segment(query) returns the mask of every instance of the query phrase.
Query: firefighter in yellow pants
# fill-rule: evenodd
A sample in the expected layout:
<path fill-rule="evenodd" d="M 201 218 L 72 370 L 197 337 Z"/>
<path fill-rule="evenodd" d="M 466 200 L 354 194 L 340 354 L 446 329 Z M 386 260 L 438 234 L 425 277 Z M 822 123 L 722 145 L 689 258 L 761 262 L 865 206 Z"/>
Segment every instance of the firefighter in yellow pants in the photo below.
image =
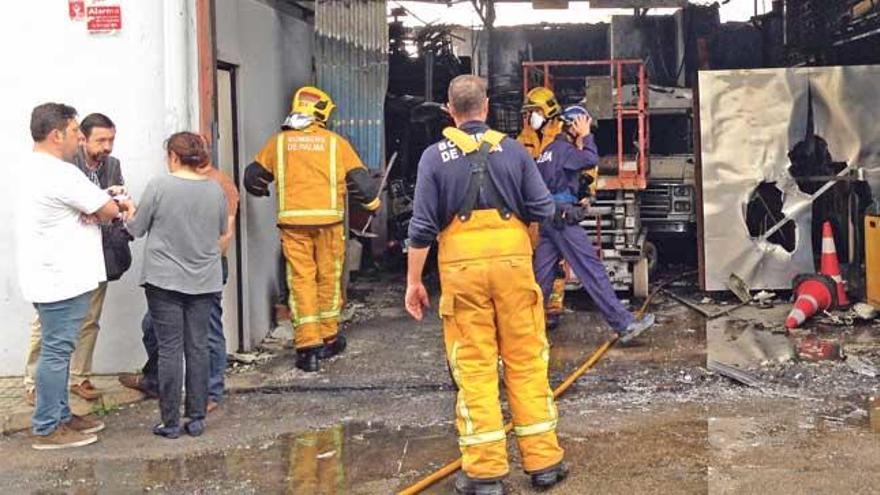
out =
<path fill-rule="evenodd" d="M 294 94 L 291 113 L 282 125 L 282 131 L 270 138 L 245 171 L 245 187 L 252 195 L 269 196 L 269 183 L 275 181 L 278 205 L 277 222 L 280 229 L 283 252 L 287 262 L 289 300 L 297 352 L 296 367 L 308 372 L 319 371 L 319 360 L 335 356 L 345 349 L 346 341 L 338 332 L 338 320 L 343 302 L 341 285 L 346 243 L 344 225 L 345 207 L 349 190 L 364 209 L 374 212 L 380 207 L 376 185 L 351 145 L 341 136 L 324 128 L 335 105 L 326 93 L 315 87 L 303 87 Z"/>
<path fill-rule="evenodd" d="M 531 475 L 533 485 L 545 489 L 563 480 L 567 473 L 556 435 L 557 411 L 548 380 L 549 348 L 544 329 L 543 297 L 532 273 L 532 254 L 526 222 L 551 218 L 555 207 L 532 159 L 521 145 L 484 125 L 488 109 L 485 81 L 475 76 L 458 76 L 449 86 L 449 108 L 457 127 L 444 130 L 447 139 L 429 147 L 421 157 L 415 194 L 414 211 L 409 230 L 410 240 L 406 308 L 414 318 L 421 320 L 429 298 L 420 277 L 431 245 L 435 239 L 440 242 L 438 255 L 442 292 L 439 305 L 448 362 L 458 389 L 456 412 L 463 471 L 456 480 L 456 491 L 465 494 L 503 494 L 502 478 L 508 473 L 506 438 L 499 398 L 498 357 L 504 365 L 504 380 L 524 470 Z"/>
<path fill-rule="evenodd" d="M 533 159 L 537 160 L 549 144 L 553 143 L 562 130 L 563 125 L 559 118 L 562 108 L 552 91 L 545 87 L 536 87 L 528 92 L 523 107 L 523 127 L 517 139 L 526 149 Z M 551 327 L 557 325 L 564 309 L 565 282 L 565 275 L 556 276 L 549 299 L 546 303 L 547 316 Z M 529 229 L 532 248 L 536 248 L 538 241 L 538 223 L 532 223 Z"/>
<path fill-rule="evenodd" d="M 289 493 L 316 494 L 340 494 L 345 493 L 345 483 L 343 439 L 344 433 L 342 425 L 338 425 L 323 430 L 307 432 L 297 436 L 292 442 L 290 454 L 289 485 Z"/>

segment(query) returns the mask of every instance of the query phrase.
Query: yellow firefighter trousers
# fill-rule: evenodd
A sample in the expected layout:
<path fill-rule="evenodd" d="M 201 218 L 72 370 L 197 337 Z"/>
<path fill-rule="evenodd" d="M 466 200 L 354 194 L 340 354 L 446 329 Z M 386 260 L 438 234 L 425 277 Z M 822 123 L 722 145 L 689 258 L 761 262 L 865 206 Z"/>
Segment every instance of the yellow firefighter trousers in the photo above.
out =
<path fill-rule="evenodd" d="M 337 334 L 340 311 L 343 303 L 341 283 L 345 253 L 345 234 L 344 225 L 340 224 L 317 227 L 284 227 L 281 234 L 283 250 L 287 263 L 287 276 L 290 295 L 289 304 L 294 331 L 295 347 L 299 349 L 321 346 L 324 341 L 333 340 Z"/>
<path fill-rule="evenodd" d="M 344 428 L 340 425 L 323 430 L 307 432 L 295 438 L 290 454 L 289 485 L 289 493 L 300 494 L 341 494 L 346 493 L 343 457 L 345 455 L 343 442 Z"/>
<path fill-rule="evenodd" d="M 566 282 L 565 277 L 557 277 L 554 282 L 550 296 L 545 305 L 545 310 L 548 315 L 561 315 L 564 311 L 564 306 L 565 288 Z M 531 247 L 533 251 L 537 247 L 539 239 L 539 230 L 540 224 L 537 222 L 529 224 L 528 228 Z"/>
<path fill-rule="evenodd" d="M 524 469 L 528 472 L 539 471 L 559 463 L 564 458 L 555 433 L 557 412 L 548 380 L 549 345 L 544 332 L 544 312 L 541 291 L 534 279 L 527 228 L 518 219 L 503 220 L 496 210 L 478 210 L 464 223 L 457 218 L 441 233 L 439 254 L 442 292 L 439 310 L 442 318 L 447 356 L 458 390 L 456 406 L 457 426 L 464 471 L 473 479 L 494 479 L 508 473 L 507 447 L 499 396 L 498 360 L 499 354 L 504 367 L 504 380 Z"/>

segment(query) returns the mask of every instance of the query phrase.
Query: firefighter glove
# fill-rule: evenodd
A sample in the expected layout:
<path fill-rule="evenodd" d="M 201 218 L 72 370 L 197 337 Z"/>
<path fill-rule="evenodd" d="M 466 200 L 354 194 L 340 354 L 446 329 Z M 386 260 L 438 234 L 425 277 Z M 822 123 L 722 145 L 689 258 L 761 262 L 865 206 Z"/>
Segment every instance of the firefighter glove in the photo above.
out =
<path fill-rule="evenodd" d="M 274 179 L 274 175 L 256 162 L 252 162 L 245 170 L 244 183 L 245 188 L 251 195 L 258 196 L 269 196 L 270 192 L 268 186 Z"/>
<path fill-rule="evenodd" d="M 579 206 L 575 206 L 567 209 L 565 216 L 565 220 L 568 225 L 577 225 L 587 217 L 585 208 Z"/>

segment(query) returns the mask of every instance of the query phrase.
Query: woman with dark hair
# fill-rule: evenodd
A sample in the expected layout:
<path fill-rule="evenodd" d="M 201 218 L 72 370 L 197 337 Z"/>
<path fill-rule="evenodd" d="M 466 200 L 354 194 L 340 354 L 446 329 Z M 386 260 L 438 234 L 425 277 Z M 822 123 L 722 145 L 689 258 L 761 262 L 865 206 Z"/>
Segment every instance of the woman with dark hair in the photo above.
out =
<path fill-rule="evenodd" d="M 136 237 L 147 235 L 141 283 L 144 288 L 158 343 L 159 402 L 162 422 L 153 428 L 154 434 L 169 438 L 177 438 L 183 430 L 194 437 L 203 433 L 207 405 L 209 369 L 208 332 L 212 300 L 222 289 L 221 253 L 218 241 L 227 229 L 226 199 L 220 186 L 197 171 L 209 158 L 202 138 L 195 133 L 181 132 L 173 135 L 166 141 L 167 161 L 170 174 L 155 178 L 147 184 L 139 208 L 127 226 L 131 234 Z M 180 407 L 184 370 L 184 356 L 186 388 L 185 415 L 189 420 L 182 429 L 180 424 Z"/>

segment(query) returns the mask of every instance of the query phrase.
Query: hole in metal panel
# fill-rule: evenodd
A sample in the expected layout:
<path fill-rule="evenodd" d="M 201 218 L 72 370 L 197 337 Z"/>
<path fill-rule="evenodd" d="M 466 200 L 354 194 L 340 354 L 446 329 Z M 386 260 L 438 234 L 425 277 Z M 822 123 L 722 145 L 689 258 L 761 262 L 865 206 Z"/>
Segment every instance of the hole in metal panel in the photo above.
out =
<path fill-rule="evenodd" d="M 762 182 L 752 192 L 747 204 L 745 221 L 750 235 L 753 239 L 758 239 L 768 230 L 784 218 L 782 210 L 784 202 L 783 192 L 777 187 L 775 182 Z M 778 230 L 769 237 L 766 241 L 780 246 L 789 253 L 794 252 L 796 245 L 796 223 L 790 219 Z"/>

